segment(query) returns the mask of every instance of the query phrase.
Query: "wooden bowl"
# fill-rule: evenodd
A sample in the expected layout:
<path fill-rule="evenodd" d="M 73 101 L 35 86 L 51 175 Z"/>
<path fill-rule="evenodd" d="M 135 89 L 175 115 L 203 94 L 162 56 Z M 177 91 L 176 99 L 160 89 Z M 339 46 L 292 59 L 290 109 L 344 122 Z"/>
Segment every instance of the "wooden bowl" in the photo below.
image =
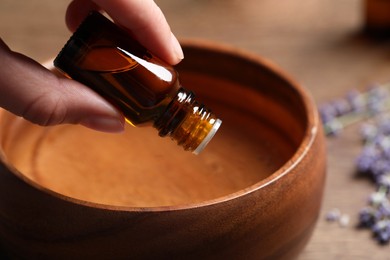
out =
<path fill-rule="evenodd" d="M 195 41 L 183 42 L 186 59 L 177 67 L 184 87 L 195 91 L 198 97 L 224 121 L 215 137 L 199 156 L 184 151 L 168 138 L 159 138 L 154 128 L 127 128 L 124 134 L 107 134 L 95 132 L 79 126 L 67 125 L 45 128 L 34 125 L 4 111 L 0 115 L 0 243 L 6 254 L 16 258 L 47 259 L 290 259 L 298 254 L 310 237 L 319 213 L 325 178 L 325 161 L 324 140 L 316 108 L 308 94 L 296 83 L 274 66 L 255 55 L 218 44 Z"/>

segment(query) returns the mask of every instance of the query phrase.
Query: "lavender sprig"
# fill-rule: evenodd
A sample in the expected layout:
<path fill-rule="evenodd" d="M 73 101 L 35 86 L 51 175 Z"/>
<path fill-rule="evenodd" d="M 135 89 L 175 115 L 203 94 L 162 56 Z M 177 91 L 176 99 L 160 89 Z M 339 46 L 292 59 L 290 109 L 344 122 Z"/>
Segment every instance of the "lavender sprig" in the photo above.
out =
<path fill-rule="evenodd" d="M 386 112 L 390 111 L 390 82 L 383 85 L 374 85 L 370 87 L 364 92 L 353 90 L 349 92 L 343 97 L 324 104 L 320 106 L 319 111 L 323 124 L 326 135 L 336 135 L 342 131 L 347 126 L 369 119 L 375 119 L 376 123 L 366 123 L 362 125 L 361 132 L 363 148 L 356 160 L 356 166 L 358 171 L 370 177 L 377 187 L 377 191 L 372 193 L 369 197 L 366 205 L 359 213 L 359 226 L 363 228 L 370 229 L 377 241 L 382 244 L 388 244 L 390 241 L 390 117 L 383 116 Z M 348 223 L 349 217 L 344 214 L 344 221 L 342 221 L 343 216 L 337 208 L 327 214 L 326 219 L 330 222 L 339 222 L 340 226 L 348 226 L 341 223 Z"/>
<path fill-rule="evenodd" d="M 359 222 L 361 227 L 370 229 L 379 243 L 386 244 L 390 242 L 390 157 L 390 119 L 386 117 L 380 117 L 375 124 L 366 124 L 362 126 L 361 132 L 364 146 L 356 161 L 358 171 L 369 176 L 373 180 L 377 187 L 377 191 L 371 194 L 368 199 L 367 206 L 360 211 L 359 216 Z"/>
<path fill-rule="evenodd" d="M 385 244 L 389 243 L 390 239 L 390 219 L 384 219 L 375 223 L 372 229 L 373 232 L 375 237 L 380 243 Z"/>
<path fill-rule="evenodd" d="M 360 92 L 357 90 L 353 90 L 349 92 L 343 97 L 331 101 L 323 104 L 319 107 L 319 111 L 323 124 L 324 130 L 326 135 L 336 135 L 342 131 L 342 129 L 348 126 L 377 115 L 386 111 L 390 110 L 390 102 L 389 98 L 390 94 L 389 87 L 390 89 L 390 83 L 387 84 L 371 86 L 366 92 Z"/>

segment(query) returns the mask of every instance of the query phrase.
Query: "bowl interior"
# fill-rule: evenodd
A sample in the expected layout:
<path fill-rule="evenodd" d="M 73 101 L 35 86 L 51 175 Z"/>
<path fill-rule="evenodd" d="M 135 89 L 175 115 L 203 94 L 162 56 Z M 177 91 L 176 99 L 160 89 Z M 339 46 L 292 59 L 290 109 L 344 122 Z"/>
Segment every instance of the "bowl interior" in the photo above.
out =
<path fill-rule="evenodd" d="M 187 205 L 216 199 L 258 185 L 280 168 L 294 155 L 304 138 L 308 123 L 308 115 L 302 95 L 288 80 L 250 55 L 238 54 L 230 49 L 207 47 L 188 44 L 184 46 L 186 58 L 177 68 L 184 88 L 193 90 L 200 101 L 213 110 L 223 121 L 221 128 L 203 152 L 197 156 L 183 150 L 168 138 L 160 138 L 155 129 L 149 127 L 135 128 L 128 126 L 124 134 L 108 134 L 92 131 L 80 126 L 68 125 L 42 128 L 4 112 L 0 122 L 0 139 L 1 149 L 7 161 L 31 181 L 52 191 L 81 200 L 101 204 L 131 207 L 151 207 Z"/>

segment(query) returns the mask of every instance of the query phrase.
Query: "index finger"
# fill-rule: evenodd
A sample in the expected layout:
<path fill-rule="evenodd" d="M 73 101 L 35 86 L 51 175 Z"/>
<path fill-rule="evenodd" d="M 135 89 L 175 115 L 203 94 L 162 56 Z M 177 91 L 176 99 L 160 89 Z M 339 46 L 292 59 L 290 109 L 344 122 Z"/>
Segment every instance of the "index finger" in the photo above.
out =
<path fill-rule="evenodd" d="M 73 0 L 69 6 L 67 12 L 67 23 L 71 30 L 74 30 L 84 17 L 92 10 L 103 9 L 114 21 L 128 30 L 135 39 L 157 56 L 171 64 L 176 64 L 183 59 L 183 53 L 179 43 L 173 34 L 161 10 L 153 0 L 112 0 L 108 1 L 104 0 Z"/>

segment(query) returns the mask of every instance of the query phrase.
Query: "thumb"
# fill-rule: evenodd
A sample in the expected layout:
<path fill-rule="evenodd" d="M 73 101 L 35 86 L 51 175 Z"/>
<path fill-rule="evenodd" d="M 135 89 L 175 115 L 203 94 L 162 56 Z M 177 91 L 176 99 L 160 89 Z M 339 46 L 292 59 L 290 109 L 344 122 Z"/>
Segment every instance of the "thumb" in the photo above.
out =
<path fill-rule="evenodd" d="M 164 15 L 160 9 L 153 0 L 112 0 L 108 1 L 104 0 L 73 0 L 68 7 L 66 15 L 66 21 L 69 28 L 74 31 L 91 10 L 98 10 L 102 9 L 117 23 L 128 30 L 131 35 L 145 47 L 160 58 L 173 65 L 179 63 L 184 57 L 182 49 L 176 37 L 173 35 Z"/>
<path fill-rule="evenodd" d="M 21 54 L 12 51 L 0 40 L 0 82 L 0 106 L 7 110 L 32 122 L 43 126 L 47 126 L 67 123 L 74 124 L 81 124 L 85 126 L 96 130 L 108 132 L 118 132 L 123 130 L 124 126 L 124 117 L 113 106 L 87 87 L 73 80 L 57 76 L 50 71 L 31 59 Z"/>

